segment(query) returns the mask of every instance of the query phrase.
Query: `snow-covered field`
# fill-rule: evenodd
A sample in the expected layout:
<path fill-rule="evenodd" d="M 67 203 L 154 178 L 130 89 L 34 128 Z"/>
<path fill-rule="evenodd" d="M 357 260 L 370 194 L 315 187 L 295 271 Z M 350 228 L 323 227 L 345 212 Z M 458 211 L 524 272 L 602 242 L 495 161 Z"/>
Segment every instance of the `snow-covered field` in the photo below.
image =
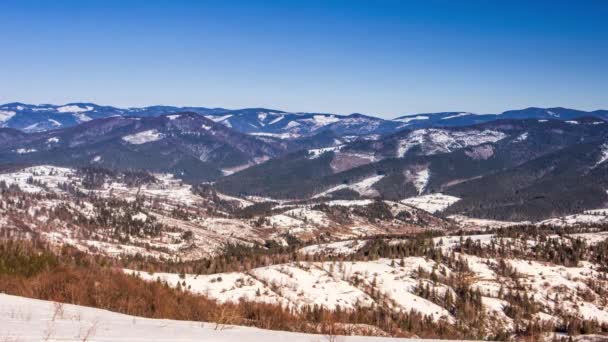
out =
<path fill-rule="evenodd" d="M 408 198 L 401 201 L 403 203 L 424 210 L 428 212 L 433 213 L 439 212 L 444 210 L 461 199 L 457 197 L 437 193 L 435 194 L 431 194 L 413 197 Z"/>
<path fill-rule="evenodd" d="M 290 341 L 294 342 L 331 341 L 329 336 L 266 330 L 249 327 L 226 325 L 218 325 L 214 323 L 160 319 L 152 319 L 126 315 L 93 308 L 0 294 L 0 341 L 90 341 L 165 341 L 245 342 L 244 341 L 258 342 Z M 413 340 L 392 338 L 345 336 L 340 336 L 337 340 L 346 342 L 371 341 L 383 342 Z"/>

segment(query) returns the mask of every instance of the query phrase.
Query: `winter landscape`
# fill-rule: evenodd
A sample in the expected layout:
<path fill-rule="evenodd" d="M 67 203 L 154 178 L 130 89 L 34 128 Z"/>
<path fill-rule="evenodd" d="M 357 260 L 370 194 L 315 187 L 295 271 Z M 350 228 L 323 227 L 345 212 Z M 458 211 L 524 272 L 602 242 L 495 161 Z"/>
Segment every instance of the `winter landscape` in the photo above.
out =
<path fill-rule="evenodd" d="M 4 82 L 0 82 L 0 341 L 353 341 L 608 341 L 608 121 L 606 44 L 608 7 L 604 1 L 563 2 L 407 1 L 115 1 L 7 1 L 0 3 L 0 44 L 7 49 L 0 56 Z"/>

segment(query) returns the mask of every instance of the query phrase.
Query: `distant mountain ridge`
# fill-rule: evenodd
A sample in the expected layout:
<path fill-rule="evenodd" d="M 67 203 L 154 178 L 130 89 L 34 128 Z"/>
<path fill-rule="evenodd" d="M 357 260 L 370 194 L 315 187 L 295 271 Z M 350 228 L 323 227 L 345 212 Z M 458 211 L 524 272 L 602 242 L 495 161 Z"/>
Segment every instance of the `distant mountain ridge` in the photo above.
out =
<path fill-rule="evenodd" d="M 303 199 L 319 197 L 338 199 L 355 199 L 375 197 L 398 201 L 410 197 L 442 193 L 461 199 L 449 212 L 471 214 L 475 217 L 509 220 L 541 219 L 584 210 L 603 207 L 608 201 L 608 177 L 606 172 L 608 165 L 608 122 L 592 117 L 573 120 L 518 119 L 500 120 L 462 127 L 428 128 L 402 131 L 376 140 L 360 140 L 340 146 L 298 152 L 283 156 L 219 179 L 214 185 L 221 192 L 236 195 L 249 195 L 288 199 Z"/>
<path fill-rule="evenodd" d="M 595 117 L 604 120 L 608 120 L 608 110 L 585 111 L 560 107 L 546 108 L 530 107 L 525 109 L 511 110 L 498 114 L 476 114 L 468 112 L 449 112 L 433 113 L 411 114 L 406 115 L 393 119 L 396 121 L 407 123 L 409 128 L 415 128 L 461 126 L 465 126 L 487 122 L 502 119 L 530 119 L 549 120 L 549 119 L 566 121 L 586 117 Z"/>
<path fill-rule="evenodd" d="M 151 171 L 174 173 L 184 179 L 192 181 L 206 181 L 214 179 L 235 168 L 243 167 L 264 161 L 282 154 L 288 146 L 276 143 L 271 144 L 250 135 L 244 134 L 212 121 L 198 114 L 187 112 L 153 117 L 112 117 L 92 120 L 78 125 L 62 129 L 27 134 L 10 128 L 0 128 L 0 158 L 4 164 L 24 165 L 46 163 L 68 166 L 89 166 L 116 169 L 143 169 Z"/>
<path fill-rule="evenodd" d="M 159 109 L 147 116 L 114 116 L 94 119 L 97 110 L 86 105 L 71 105 L 54 111 L 64 114 L 69 113 L 86 121 L 73 126 L 37 132 L 28 132 L 6 127 L 0 129 L 0 167 L 8 169 L 32 165 L 51 165 L 169 173 L 190 184 L 213 181 L 213 187 L 223 193 L 240 196 L 257 196 L 288 200 L 381 198 L 397 201 L 413 197 L 441 193 L 461 199 L 451 210 L 455 213 L 473 213 L 475 217 L 497 218 L 510 220 L 541 219 L 602 206 L 607 202 L 608 122 L 597 117 L 574 117 L 586 113 L 578 111 L 563 112 L 531 111 L 538 116 L 553 115 L 552 119 L 501 119 L 465 126 L 440 126 L 416 129 L 407 127 L 397 132 L 375 135 L 369 133 L 382 131 L 382 120 L 360 114 L 341 116 L 246 110 L 219 115 L 184 112 L 158 115 Z M 284 139 L 273 133 L 243 132 L 222 121 L 236 118 L 235 123 L 245 124 L 242 117 L 251 119 L 250 127 L 261 123 L 267 127 L 276 125 L 291 115 L 297 115 L 301 126 L 307 125 L 307 135 Z M 468 115 L 441 113 L 442 117 L 464 118 Z M 516 112 L 505 114 L 519 116 L 533 114 Z"/>
<path fill-rule="evenodd" d="M 401 123 L 360 114 L 342 115 L 323 113 L 295 113 L 263 108 L 250 108 L 233 110 L 221 108 L 191 107 L 161 106 L 154 106 L 138 108 L 120 108 L 109 106 L 102 106 L 91 103 L 71 103 L 63 105 L 52 105 L 48 104 L 32 105 L 21 103 L 10 103 L 0 106 L 0 127 L 12 128 L 27 132 L 38 132 L 69 127 L 95 119 L 119 116 L 126 117 L 152 117 L 182 112 L 191 112 L 206 116 L 208 119 L 243 133 L 280 138 L 296 138 L 315 135 L 325 130 L 330 130 L 340 135 L 378 135 L 391 133 L 403 128 Z"/>
<path fill-rule="evenodd" d="M 542 108 L 532 107 L 523 109 L 506 111 L 500 114 L 476 114 L 468 112 L 448 112 L 409 114 L 390 120 L 357 113 L 346 115 L 323 113 L 302 113 L 263 108 L 228 109 L 220 108 L 163 106 L 161 105 L 136 108 L 121 108 L 110 106 L 103 106 L 92 103 L 70 103 L 63 105 L 42 104 L 34 105 L 16 102 L 0 105 L 0 127 L 12 128 L 27 132 L 38 132 L 69 127 L 95 119 L 119 116 L 152 117 L 181 112 L 191 112 L 203 115 L 209 119 L 240 132 L 254 135 L 286 139 L 292 139 L 316 135 L 324 131 L 333 131 L 337 136 L 372 137 L 395 133 L 401 130 L 435 127 L 467 126 L 502 119 L 535 119 L 544 120 L 553 119 L 565 121 L 591 116 L 608 121 L 608 110 L 584 111 L 559 107 L 551 108 Z"/>

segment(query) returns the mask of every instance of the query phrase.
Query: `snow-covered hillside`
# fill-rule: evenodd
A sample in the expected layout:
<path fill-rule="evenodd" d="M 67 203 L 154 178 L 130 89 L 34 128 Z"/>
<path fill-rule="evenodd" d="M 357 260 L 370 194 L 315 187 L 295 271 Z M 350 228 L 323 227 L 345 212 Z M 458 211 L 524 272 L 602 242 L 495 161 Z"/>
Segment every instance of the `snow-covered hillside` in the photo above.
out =
<path fill-rule="evenodd" d="M 431 155 L 441 153 L 447 153 L 459 149 L 471 146 L 475 146 L 487 143 L 493 143 L 507 137 L 505 133 L 499 131 L 489 130 L 478 131 L 480 130 L 454 131 L 438 129 L 419 129 L 411 132 L 404 138 L 399 141 L 396 153 L 396 157 L 403 157 L 411 150 L 415 148 L 420 149 L 420 153 L 426 155 Z"/>
<path fill-rule="evenodd" d="M 403 312 L 417 311 L 436 320 L 454 321 L 455 317 L 442 306 L 424 296 L 424 288 L 430 289 L 439 299 L 456 290 L 451 284 L 456 274 L 464 272 L 449 263 L 438 262 L 422 257 L 406 257 L 399 259 L 381 259 L 369 261 L 299 262 L 256 268 L 249 271 L 207 275 L 136 272 L 131 270 L 124 271 L 150 281 L 162 280 L 172 286 L 207 295 L 222 302 L 244 300 L 279 304 L 296 309 L 313 306 L 321 306 L 329 309 L 374 306 L 384 307 Z M 507 315 L 508 298 L 506 294 L 512 291 L 523 291 L 530 294 L 538 309 L 533 315 L 534 319 L 550 323 L 557 323 L 563 313 L 589 320 L 594 319 L 601 323 L 608 323 L 608 309 L 604 298 L 590 294 L 593 287 L 608 285 L 603 277 L 600 265 L 585 261 L 580 262 L 577 266 L 568 267 L 551 263 L 512 258 L 505 259 L 457 253 L 454 257 L 467 265 L 464 274 L 469 279 L 468 286 L 482 295 L 481 303 L 489 318 L 489 329 L 499 327 L 508 331 L 514 329 L 514 320 Z M 462 243 L 488 247 L 492 245 L 509 246 L 525 250 L 536 246 L 540 241 L 502 238 L 489 234 L 468 236 L 440 237 L 433 239 L 434 244 L 441 249 L 446 257 Z M 362 246 L 357 240 L 310 246 L 299 251 L 304 254 L 329 252 L 344 255 L 355 252 Z M 565 242 L 572 238 L 584 238 L 591 246 L 607 238 L 606 233 L 586 233 L 557 237 Z M 514 276 L 508 276 L 500 272 L 501 267 L 512 270 Z M 404 241 L 386 240 L 391 245 L 397 245 Z"/>
<path fill-rule="evenodd" d="M 130 341 L 165 341 L 241 342 L 245 341 L 260 342 L 290 341 L 297 342 L 328 341 L 329 336 L 266 330 L 248 327 L 225 325 L 218 325 L 214 323 L 145 318 L 121 314 L 93 308 L 0 294 L 0 340 L 7 341 L 37 342 L 42 341 Z M 346 336 L 337 337 L 343 342 L 376 341 L 381 342 L 402 341 L 416 341 L 411 339 Z M 423 340 L 429 342 L 433 340 Z"/>
<path fill-rule="evenodd" d="M 334 310 L 338 306 L 344 309 L 351 309 L 357 306 L 370 306 L 374 305 L 387 306 L 406 312 L 414 310 L 430 316 L 437 320 L 442 319 L 453 321 L 452 315 L 448 311 L 433 303 L 414 294 L 417 281 L 415 274 L 420 268 L 431 272 L 436 263 L 419 257 L 405 258 L 402 266 L 392 260 L 384 259 L 369 262 L 309 263 L 304 262 L 253 269 L 247 273 L 237 273 L 217 274 L 204 276 L 190 275 L 180 278 L 178 274 L 134 272 L 129 270 L 125 272 L 136 274 L 146 280 L 152 281 L 160 279 L 176 287 L 178 283 L 192 292 L 206 294 L 223 302 L 244 299 L 251 301 L 272 302 L 297 308 L 317 305 Z M 388 297 L 374 300 L 368 293 L 375 288 Z"/>
<path fill-rule="evenodd" d="M 430 229 L 448 229 L 448 223 L 416 208 L 401 203 L 388 201 L 380 202 L 390 213 L 388 217 L 373 219 L 374 201 L 369 199 L 352 201 L 343 200 L 321 201 L 310 203 L 282 203 L 262 198 L 244 199 L 213 192 L 205 193 L 167 174 L 140 175 L 144 180 L 130 185 L 127 175 L 86 174 L 75 169 L 45 165 L 26 168 L 8 173 L 0 173 L 0 184 L 17 192 L 8 192 L 0 201 L 0 221 L 2 229 L 13 234 L 38 235 L 54 243 L 71 245 L 85 251 L 110 255 L 139 255 L 166 259 L 181 258 L 187 260 L 218 255 L 228 244 L 245 246 L 262 245 L 269 239 L 285 246 L 287 234 L 306 241 L 325 235 L 334 240 L 381 234 L 399 234 Z M 255 213 L 249 218 L 239 217 L 238 212 L 254 205 L 257 202 L 267 202 L 272 211 Z M 111 211 L 117 226 L 110 227 L 107 223 L 94 229 L 81 223 L 84 219 L 96 222 L 106 222 L 107 205 L 116 205 Z M 129 237 L 117 235 L 117 231 L 128 224 L 155 232 L 151 235 L 133 234 Z M 370 181 L 366 180 L 351 186 L 362 192 L 371 191 L 370 185 L 383 176 L 377 176 Z M 27 194 L 27 209 L 10 199 L 23 197 L 20 192 Z M 100 181 L 94 186 L 87 185 L 95 176 Z M 65 210 L 71 215 L 59 215 Z M 115 204 L 111 201 L 125 201 Z"/>

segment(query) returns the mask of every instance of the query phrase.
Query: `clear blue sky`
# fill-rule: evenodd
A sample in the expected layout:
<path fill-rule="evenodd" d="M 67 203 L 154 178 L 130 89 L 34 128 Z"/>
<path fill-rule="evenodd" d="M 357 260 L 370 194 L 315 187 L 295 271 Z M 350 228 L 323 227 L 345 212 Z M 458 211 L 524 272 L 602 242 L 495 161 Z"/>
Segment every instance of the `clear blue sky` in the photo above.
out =
<path fill-rule="evenodd" d="M 1 0 L 0 5 L 0 102 L 55 103 L 86 101 L 119 106 L 136 106 L 162 104 L 237 108 L 259 106 L 295 111 L 314 111 L 344 113 L 359 112 L 388 117 L 409 113 L 460 110 L 488 113 L 530 106 L 562 106 L 586 109 L 608 108 L 608 1 L 404 1 L 317 1 L 313 0 L 259 1 L 187 1 Z"/>

